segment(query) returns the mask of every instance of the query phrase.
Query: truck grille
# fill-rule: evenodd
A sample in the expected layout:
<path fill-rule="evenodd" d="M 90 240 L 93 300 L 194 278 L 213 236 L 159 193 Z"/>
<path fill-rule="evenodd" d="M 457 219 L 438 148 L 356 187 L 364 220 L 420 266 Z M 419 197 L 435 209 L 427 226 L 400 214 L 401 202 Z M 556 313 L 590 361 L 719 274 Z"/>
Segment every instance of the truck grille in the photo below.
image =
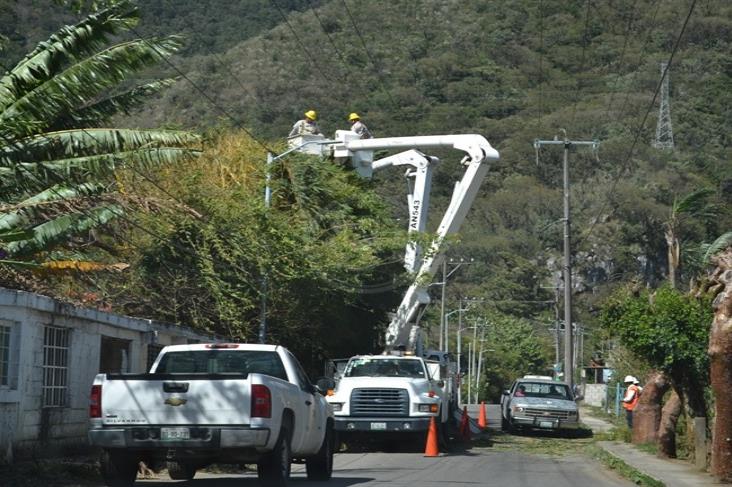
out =
<path fill-rule="evenodd" d="M 395 417 L 408 416 L 409 412 L 409 396 L 406 389 L 354 389 L 351 394 L 351 414 L 354 416 L 391 416 Z"/>
<path fill-rule="evenodd" d="M 569 418 L 569 411 L 555 410 L 547 410 L 531 408 L 527 408 L 523 410 L 525 415 L 531 417 L 545 418 L 565 420 Z"/>

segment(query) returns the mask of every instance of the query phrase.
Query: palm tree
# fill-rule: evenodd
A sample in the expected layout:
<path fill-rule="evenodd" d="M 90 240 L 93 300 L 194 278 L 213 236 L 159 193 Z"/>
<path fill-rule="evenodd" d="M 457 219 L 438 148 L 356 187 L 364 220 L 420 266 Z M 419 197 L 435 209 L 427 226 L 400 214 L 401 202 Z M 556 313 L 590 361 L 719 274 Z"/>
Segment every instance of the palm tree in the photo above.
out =
<path fill-rule="evenodd" d="M 102 225 L 123 214 L 123 207 L 113 191 L 116 171 L 129 167 L 144 171 L 199 153 L 200 138 L 194 134 L 178 131 L 98 128 L 116 114 L 124 113 L 150 95 L 170 85 L 174 80 L 164 80 L 138 85 L 132 84 L 129 78 L 142 70 L 167 58 L 180 47 L 180 39 L 175 36 L 147 39 L 138 39 L 111 44 L 110 38 L 134 27 L 139 19 L 138 9 L 128 0 L 121 0 L 73 25 L 64 27 L 38 46 L 0 79 L 0 234 L 0 248 L 7 257 L 24 258 Z"/>
<path fill-rule="evenodd" d="M 679 234 L 684 223 L 689 218 L 713 218 L 716 214 L 715 209 L 707 204 L 707 198 L 715 192 L 710 188 L 701 188 L 692 192 L 681 198 L 675 198 L 669 212 L 669 218 L 664 224 L 664 235 L 667 243 L 668 273 L 670 286 L 675 289 L 677 286 L 678 270 L 681 263 L 681 247 L 679 238 Z"/>

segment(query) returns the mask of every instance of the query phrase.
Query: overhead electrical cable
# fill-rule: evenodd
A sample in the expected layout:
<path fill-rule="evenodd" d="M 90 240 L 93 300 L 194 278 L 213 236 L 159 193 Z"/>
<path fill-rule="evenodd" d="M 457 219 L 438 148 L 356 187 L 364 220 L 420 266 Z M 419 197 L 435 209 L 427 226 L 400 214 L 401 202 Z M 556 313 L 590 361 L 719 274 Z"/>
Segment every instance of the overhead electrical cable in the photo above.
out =
<path fill-rule="evenodd" d="M 275 8 L 293 35 L 302 50 L 310 60 L 313 66 L 323 79 L 332 83 L 333 80 L 326 75 L 319 65 L 315 58 L 310 52 L 287 18 L 286 14 L 282 10 L 275 0 L 270 0 L 270 2 Z"/>
<path fill-rule="evenodd" d="M 656 3 L 656 8 L 651 18 L 651 27 L 649 28 L 640 49 L 640 53 L 634 65 L 633 65 L 636 70 L 642 65 L 644 59 L 647 54 L 646 49 L 652 38 L 654 31 L 657 26 L 656 19 L 661 7 L 661 3 L 660 1 Z M 625 108 L 628 104 L 630 97 L 630 90 L 626 90 L 625 96 L 622 103 L 617 111 L 618 115 L 615 120 L 620 121 L 622 116 L 625 111 Z"/>
<path fill-rule="evenodd" d="M 612 85 L 610 98 L 605 116 L 606 120 L 610 118 L 610 111 L 613 105 L 614 100 L 617 87 L 623 72 L 623 64 L 625 60 L 625 55 L 630 38 L 630 34 L 633 29 L 633 25 L 636 18 L 636 10 L 637 4 L 634 3 L 631 10 L 628 15 L 628 23 L 624 35 L 624 39 L 620 55 L 619 60 L 615 67 L 616 74 L 615 79 Z M 608 70 L 611 70 L 612 64 L 608 64 Z"/>
<path fill-rule="evenodd" d="M 368 58 L 374 68 L 379 81 L 390 102 L 395 108 L 399 108 L 384 81 L 379 67 L 368 48 L 364 38 L 359 29 L 358 26 L 347 5 L 346 0 L 341 0 L 348 17 L 354 28 L 354 30 L 361 43 Z"/>
<path fill-rule="evenodd" d="M 612 194 L 615 190 L 620 179 L 624 172 L 629 168 L 629 164 L 635 151 L 635 148 L 642 134 L 647 120 L 653 108 L 666 76 L 672 64 L 673 60 L 690 19 L 696 6 L 697 0 L 693 0 L 688 13 L 677 37 L 667 62 L 664 72 L 655 89 L 653 97 L 647 108 L 642 120 L 637 129 L 634 139 L 628 152 L 621 165 L 617 175 L 612 184 L 608 194 Z M 586 240 L 591 234 L 606 208 L 609 200 L 605 199 L 600 209 L 595 218 L 593 218 L 590 228 L 578 239 L 577 246 Z"/>
<path fill-rule="evenodd" d="M 591 2 L 588 0 L 585 1 L 586 7 L 585 18 L 582 39 L 582 47 L 580 61 L 580 66 L 578 72 L 578 77 L 577 86 L 575 90 L 575 95 L 573 103 L 571 119 L 569 126 L 573 126 L 575 121 L 577 108 L 582 88 L 582 81 L 584 73 L 586 58 L 587 40 L 589 27 L 590 11 Z"/>
<path fill-rule="evenodd" d="M 329 42 L 335 51 L 338 58 L 343 65 L 346 69 L 349 74 L 351 73 L 351 69 L 343 55 L 330 34 L 327 29 L 325 25 L 313 4 L 312 0 L 308 0 L 309 5 L 312 12 L 317 20 L 319 24 L 321 29 L 326 36 Z"/>
<path fill-rule="evenodd" d="M 175 65 L 152 44 L 146 39 L 131 25 L 130 30 L 138 36 L 149 47 L 157 52 L 164 62 L 170 66 L 214 107 L 234 123 L 236 127 L 242 130 L 263 148 L 268 152 L 276 152 L 265 143 L 259 139 L 249 130 L 244 126 L 242 122 L 232 115 L 225 109 L 218 105 L 214 99 L 204 90 L 195 83 L 179 68 Z"/>

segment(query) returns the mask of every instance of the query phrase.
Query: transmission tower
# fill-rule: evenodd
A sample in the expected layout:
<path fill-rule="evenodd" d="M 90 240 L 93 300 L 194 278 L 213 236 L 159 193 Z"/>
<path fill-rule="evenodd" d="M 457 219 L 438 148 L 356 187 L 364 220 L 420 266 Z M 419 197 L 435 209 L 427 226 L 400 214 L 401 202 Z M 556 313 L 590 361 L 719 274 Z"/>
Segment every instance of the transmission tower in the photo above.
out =
<path fill-rule="evenodd" d="M 674 149 L 674 143 L 671 118 L 670 114 L 669 79 L 670 75 L 667 71 L 667 63 L 661 63 L 661 71 L 662 81 L 661 98 L 655 138 L 652 145 L 656 148 L 661 149 Z"/>

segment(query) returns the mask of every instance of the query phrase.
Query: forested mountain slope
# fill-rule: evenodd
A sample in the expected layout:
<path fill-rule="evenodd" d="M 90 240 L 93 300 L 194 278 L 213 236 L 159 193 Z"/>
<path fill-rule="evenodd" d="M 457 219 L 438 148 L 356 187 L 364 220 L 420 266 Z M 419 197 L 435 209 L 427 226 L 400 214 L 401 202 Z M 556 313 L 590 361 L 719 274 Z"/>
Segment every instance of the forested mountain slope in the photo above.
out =
<path fill-rule="evenodd" d="M 546 288 L 561 251 L 561 150 L 544 148 L 537 157 L 531 141 L 566 133 L 572 139 L 601 141 L 599 153 L 581 149 L 572 154 L 573 237 L 578 268 L 577 291 L 600 290 L 606 284 L 636 278 L 655 285 L 666 276 L 666 230 L 674 202 L 700 188 L 712 188 L 706 212 L 685 220 L 678 230 L 684 248 L 682 283 L 695 271 L 693 251 L 731 228 L 732 172 L 730 141 L 732 126 L 732 4 L 724 0 L 615 0 L 611 1 L 565 0 L 524 1 L 512 0 L 351 1 L 148 1 L 140 2 L 143 12 L 142 33 L 160 35 L 182 30 L 191 44 L 174 62 L 186 77 L 131 120 L 142 126 L 165 126 L 203 129 L 216 126 L 244 126 L 264 140 L 281 139 L 305 109 L 317 109 L 325 133 L 347 127 L 346 114 L 357 110 L 377 137 L 447 133 L 481 133 L 501 152 L 502 160 L 490 172 L 453 255 L 474 258 L 478 263 L 462 271 L 451 294 L 478 294 L 494 301 L 499 309 L 526 316 L 549 311 L 543 302 L 554 295 Z M 660 79 L 660 63 L 671 61 L 671 109 L 676 149 L 670 152 L 651 148 L 659 103 L 653 102 Z M 443 208 L 459 166 L 445 153 L 444 162 L 436 178 L 434 205 Z M 398 216 L 404 203 L 404 186 L 398 174 L 381 176 L 383 194 L 394 202 Z"/>
<path fill-rule="evenodd" d="M 525 266 L 532 277 L 552 259 L 561 244 L 560 151 L 543 150 L 538 161 L 531 142 L 536 138 L 551 138 L 564 128 L 571 139 L 600 139 L 600 152 L 578 151 L 572 157 L 574 231 L 579 263 L 586 266 L 588 285 L 639 274 L 650 282 L 658 282 L 665 274 L 666 246 L 662 232 L 673 201 L 700 187 L 715 188 L 717 217 L 691 220 L 682 230 L 684 243 L 708 241 L 730 227 L 730 188 L 731 78 L 732 5 L 723 1 L 696 2 L 685 26 L 693 2 L 683 0 L 590 2 L 582 1 L 385 1 L 355 2 L 332 0 L 317 8 L 291 13 L 286 22 L 217 56 L 194 56 L 184 62 L 191 80 L 212 95 L 216 105 L 205 100 L 184 79 L 138 119 L 197 128 L 207 124 L 242 124 L 264 137 L 282 137 L 304 109 L 317 108 L 325 133 L 346 127 L 345 115 L 358 110 L 377 136 L 472 132 L 482 133 L 501 151 L 502 161 L 490 174 L 463 240 L 469 252 L 494 270 L 474 268 L 487 282 L 504 272 L 507 280 L 493 288 L 502 295 L 507 283 L 524 293 L 528 282 L 517 281 L 515 273 Z M 652 103 L 660 80 L 660 63 L 670 61 L 671 109 L 676 146 L 674 152 L 652 149 L 658 102 Z M 386 191 L 401 205 L 401 183 L 385 182 Z M 438 183 L 455 170 L 446 165 Z"/>

